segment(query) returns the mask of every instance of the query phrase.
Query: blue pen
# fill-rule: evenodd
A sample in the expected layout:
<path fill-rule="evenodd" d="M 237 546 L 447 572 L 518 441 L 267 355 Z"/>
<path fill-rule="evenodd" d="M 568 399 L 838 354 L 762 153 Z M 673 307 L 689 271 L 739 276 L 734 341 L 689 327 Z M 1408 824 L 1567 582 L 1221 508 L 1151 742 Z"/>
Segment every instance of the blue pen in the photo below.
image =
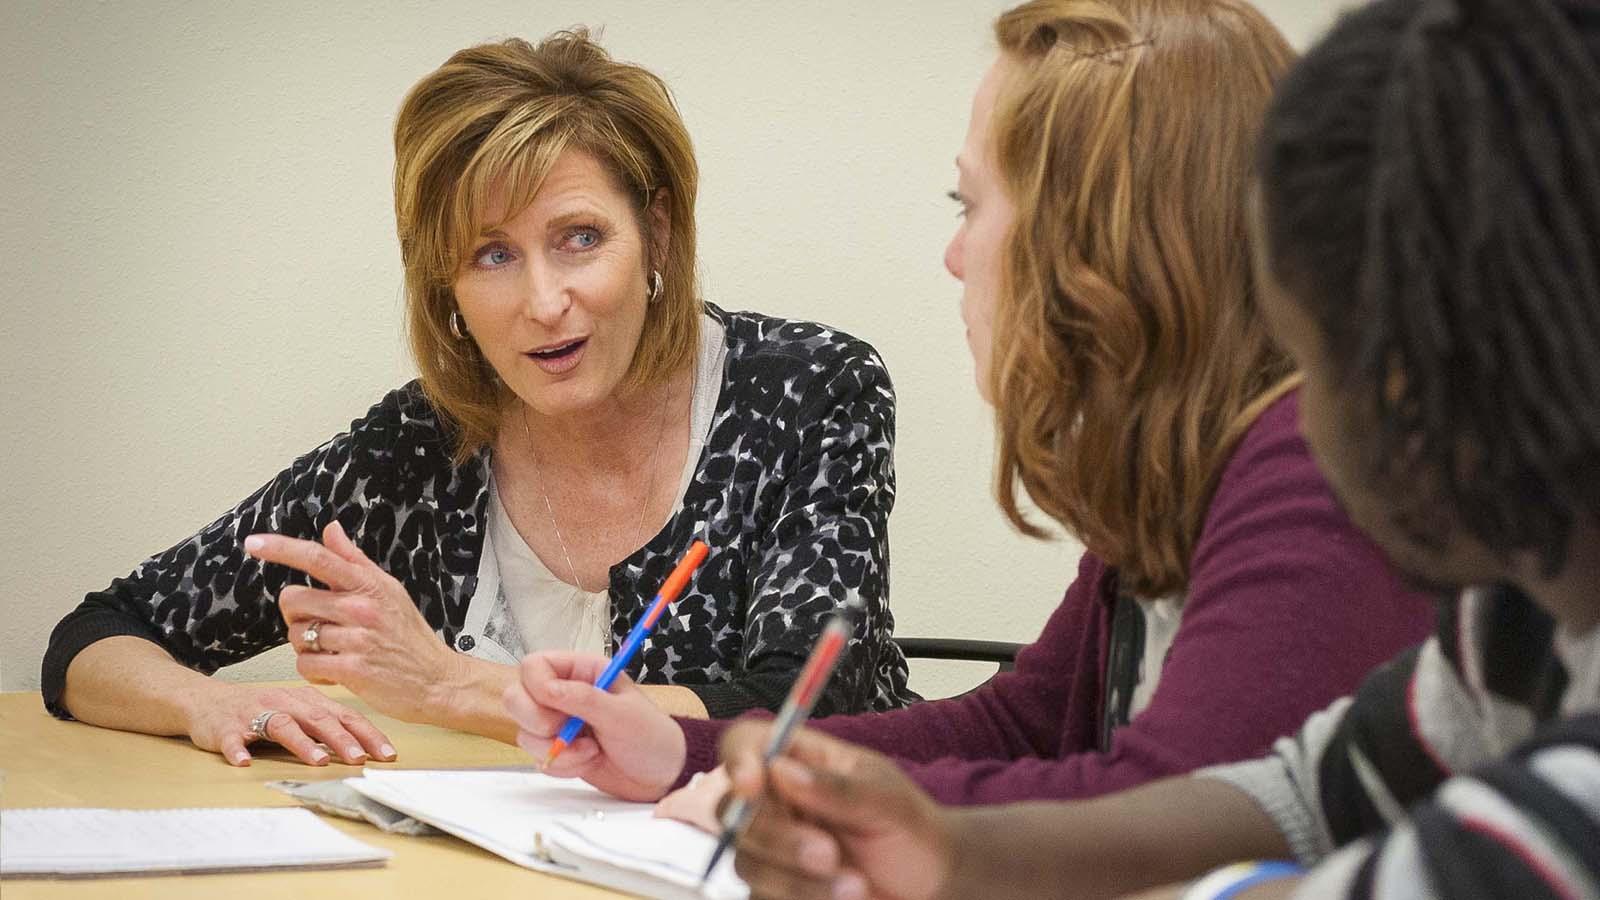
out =
<path fill-rule="evenodd" d="M 696 540 L 668 577 L 643 618 L 631 629 L 622 646 L 596 681 L 595 687 L 603 691 L 608 690 L 616 678 L 631 660 L 668 605 L 677 598 L 696 570 L 708 555 L 709 549 L 704 542 Z M 575 715 L 569 717 L 558 734 L 552 741 L 542 767 L 548 766 L 578 735 L 584 724 L 583 719 Z"/>

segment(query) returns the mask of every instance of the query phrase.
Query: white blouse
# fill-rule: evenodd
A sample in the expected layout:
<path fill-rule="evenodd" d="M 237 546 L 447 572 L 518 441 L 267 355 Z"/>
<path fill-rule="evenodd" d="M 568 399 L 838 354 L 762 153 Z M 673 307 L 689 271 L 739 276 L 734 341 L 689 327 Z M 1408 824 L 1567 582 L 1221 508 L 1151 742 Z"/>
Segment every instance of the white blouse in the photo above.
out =
<path fill-rule="evenodd" d="M 565 559 L 553 559 L 554 569 L 534 552 L 513 525 L 491 474 L 487 520 L 486 556 L 493 555 L 499 590 L 482 633 L 514 658 L 545 650 L 568 650 L 600 654 L 610 651 L 610 600 L 608 590 L 586 591 L 564 580 L 571 577 Z M 671 512 L 649 532 L 651 536 L 675 516 L 697 468 L 719 400 L 727 351 L 723 326 L 708 315 L 703 318 L 691 405 L 688 450 Z"/>

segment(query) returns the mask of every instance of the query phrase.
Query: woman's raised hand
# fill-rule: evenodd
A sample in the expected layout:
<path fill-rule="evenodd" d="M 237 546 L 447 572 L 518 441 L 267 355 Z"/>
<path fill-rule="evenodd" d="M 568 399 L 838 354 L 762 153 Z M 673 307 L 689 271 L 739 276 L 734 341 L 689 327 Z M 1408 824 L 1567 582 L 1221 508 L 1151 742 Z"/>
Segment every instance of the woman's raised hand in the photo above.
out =
<path fill-rule="evenodd" d="M 653 704 L 625 674 L 618 677 L 607 692 L 595 688 L 594 682 L 609 662 L 604 656 L 556 652 L 528 654 L 519 667 L 519 679 L 504 692 L 505 707 L 518 726 L 517 744 L 540 761 L 544 761 L 551 742 L 571 714 L 585 719 L 586 729 L 544 770 L 550 775 L 580 778 L 608 794 L 632 801 L 655 801 L 664 796 L 678 777 L 686 757 L 686 741 L 679 725 Z"/>
<path fill-rule="evenodd" d="M 365 556 L 335 519 L 323 530 L 323 543 L 271 534 L 256 534 L 245 539 L 245 551 L 259 559 L 298 569 L 328 587 L 324 589 L 292 584 L 281 591 L 278 600 L 290 642 L 298 653 L 297 672 L 313 683 L 344 685 L 379 711 L 407 721 L 438 722 L 452 701 L 451 686 L 460 682 L 454 675 L 461 661 L 426 622 L 402 584 Z"/>
<path fill-rule="evenodd" d="M 190 739 L 200 748 L 220 753 L 230 765 L 248 766 L 252 759 L 247 745 L 263 739 L 280 744 L 303 762 L 318 767 L 332 761 L 324 746 L 345 763 L 359 765 L 371 758 L 387 761 L 395 758 L 395 751 L 384 734 L 360 713 L 336 702 L 311 687 L 265 687 L 217 682 L 197 696 L 187 715 Z"/>

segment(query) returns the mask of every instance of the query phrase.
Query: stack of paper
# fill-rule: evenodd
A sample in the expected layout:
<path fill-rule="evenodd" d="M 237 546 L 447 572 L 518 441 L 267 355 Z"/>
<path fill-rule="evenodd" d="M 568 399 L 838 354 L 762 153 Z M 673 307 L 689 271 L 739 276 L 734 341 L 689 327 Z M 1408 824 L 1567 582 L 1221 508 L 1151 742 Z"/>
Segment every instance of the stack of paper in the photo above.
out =
<path fill-rule="evenodd" d="M 0 876 L 75 876 L 221 871 L 292 867 L 341 867 L 383 864 L 392 854 L 350 838 L 306 810 L 297 808 L 237 808 L 130 810 L 85 808 L 0 809 Z"/>
<path fill-rule="evenodd" d="M 714 848 L 715 838 L 682 823 L 653 818 L 651 805 L 616 800 L 578 781 L 554 778 L 530 771 L 482 770 L 372 770 L 346 782 L 364 795 L 526 867 L 562 875 L 652 897 L 707 897 L 716 900 L 743 900 L 749 892 L 732 870 L 732 854 L 727 855 L 701 892 L 698 879 Z"/>

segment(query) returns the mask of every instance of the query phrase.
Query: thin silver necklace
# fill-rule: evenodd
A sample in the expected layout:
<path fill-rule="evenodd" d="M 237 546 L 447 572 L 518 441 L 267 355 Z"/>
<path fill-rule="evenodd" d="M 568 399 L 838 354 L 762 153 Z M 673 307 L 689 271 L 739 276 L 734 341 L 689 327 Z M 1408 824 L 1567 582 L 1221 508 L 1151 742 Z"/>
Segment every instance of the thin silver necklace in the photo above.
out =
<path fill-rule="evenodd" d="M 532 438 L 526 415 L 527 405 L 519 401 L 521 418 L 532 464 L 535 478 L 538 483 L 551 526 L 556 536 L 573 585 L 580 591 L 591 593 L 581 582 L 556 518 L 542 475 L 542 470 L 539 464 L 537 448 Z M 658 421 L 657 436 L 650 463 L 650 476 L 634 529 L 636 540 L 643 540 L 644 518 L 653 494 L 667 417 L 667 403 L 663 405 Z"/>

